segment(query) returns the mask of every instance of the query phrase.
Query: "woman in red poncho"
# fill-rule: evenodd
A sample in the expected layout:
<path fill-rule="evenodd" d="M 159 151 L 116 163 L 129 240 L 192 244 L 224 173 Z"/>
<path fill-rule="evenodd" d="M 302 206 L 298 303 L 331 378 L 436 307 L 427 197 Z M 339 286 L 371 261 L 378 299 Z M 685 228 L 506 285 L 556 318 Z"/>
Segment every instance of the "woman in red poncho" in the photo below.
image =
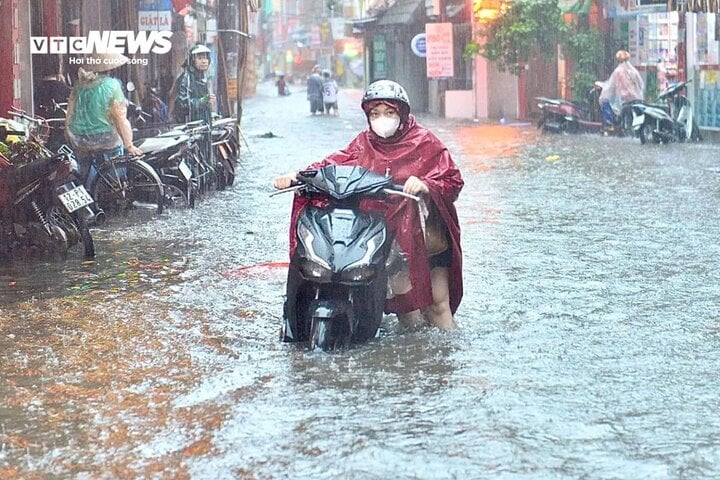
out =
<path fill-rule="evenodd" d="M 333 153 L 308 168 L 317 168 L 327 165 L 360 165 L 373 171 L 393 177 L 394 183 L 403 185 L 404 192 L 422 197 L 429 207 L 428 226 L 437 225 L 447 241 L 445 251 L 432 255 L 428 254 L 417 206 L 410 200 L 404 200 L 396 205 L 384 206 L 388 225 L 399 246 L 407 255 L 409 270 L 407 286 L 390 284 L 397 294 L 386 302 L 386 311 L 396 313 L 404 326 L 417 326 L 425 320 L 442 329 L 452 329 L 456 327 L 453 317 L 463 295 L 462 274 L 462 258 L 459 222 L 454 204 L 464 184 L 460 173 L 443 143 L 427 129 L 419 125 L 410 113 L 409 99 L 403 87 L 394 81 L 381 80 L 370 84 L 363 96 L 361 106 L 367 117 L 370 128 L 362 132 L 343 150 Z M 274 179 L 274 187 L 278 189 L 288 188 L 296 178 L 296 172 Z M 300 212 L 308 202 L 297 195 L 293 209 L 291 231 Z M 290 250 L 294 252 L 295 238 L 291 233 Z"/>

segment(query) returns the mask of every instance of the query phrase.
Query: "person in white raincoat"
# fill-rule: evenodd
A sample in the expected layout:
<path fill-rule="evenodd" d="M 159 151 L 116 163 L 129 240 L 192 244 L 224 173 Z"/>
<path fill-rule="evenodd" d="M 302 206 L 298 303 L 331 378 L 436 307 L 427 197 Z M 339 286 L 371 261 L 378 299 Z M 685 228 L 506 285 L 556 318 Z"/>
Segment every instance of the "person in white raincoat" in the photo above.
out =
<path fill-rule="evenodd" d="M 619 50 L 614 57 L 619 62 L 603 89 L 599 98 L 602 112 L 603 127 L 607 130 L 613 130 L 613 121 L 614 115 L 620 114 L 623 103 L 634 100 L 642 100 L 644 93 L 644 82 L 641 76 L 635 67 L 629 62 L 630 54 L 625 50 Z"/>

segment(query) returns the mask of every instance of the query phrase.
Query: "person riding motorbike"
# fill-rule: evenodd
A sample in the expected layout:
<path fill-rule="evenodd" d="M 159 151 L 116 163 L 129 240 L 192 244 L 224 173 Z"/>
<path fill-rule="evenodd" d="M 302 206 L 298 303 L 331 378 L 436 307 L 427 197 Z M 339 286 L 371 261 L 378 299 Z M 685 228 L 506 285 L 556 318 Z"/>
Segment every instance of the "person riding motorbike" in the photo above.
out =
<path fill-rule="evenodd" d="M 631 101 L 643 99 L 644 89 L 644 83 L 642 78 L 636 68 L 629 62 L 630 54 L 625 50 L 620 50 L 616 52 L 615 58 L 619 63 L 604 86 L 603 87 L 599 100 L 601 106 L 603 127 L 605 131 L 609 131 L 614 129 L 614 115 L 620 115 L 624 103 Z"/>
<path fill-rule="evenodd" d="M 395 184 L 403 184 L 403 192 L 420 196 L 429 204 L 431 213 L 426 222 L 428 232 L 434 224 L 446 248 L 435 255 L 430 255 L 429 243 L 423 242 L 422 219 L 414 200 L 404 199 L 397 203 L 366 205 L 368 209 L 384 213 L 390 230 L 407 260 L 409 271 L 405 285 L 390 285 L 396 294 L 386 301 L 385 310 L 396 314 L 404 326 L 417 326 L 426 321 L 442 329 L 448 330 L 457 327 L 453 318 L 463 295 L 462 270 L 462 253 L 460 243 L 460 228 L 454 203 L 464 185 L 462 177 L 447 148 L 432 132 L 418 124 L 412 114 L 408 96 L 404 88 L 394 81 L 380 80 L 369 85 L 362 98 L 361 107 L 366 116 L 369 128 L 357 135 L 345 149 L 332 153 L 322 160 L 309 166 L 306 170 L 331 165 L 357 165 L 393 178 Z M 290 253 L 292 257 L 296 245 L 295 224 L 303 208 L 310 201 L 296 194 L 293 207 L 290 234 Z M 274 188 L 287 189 L 297 178 L 297 171 L 273 179 Z"/>

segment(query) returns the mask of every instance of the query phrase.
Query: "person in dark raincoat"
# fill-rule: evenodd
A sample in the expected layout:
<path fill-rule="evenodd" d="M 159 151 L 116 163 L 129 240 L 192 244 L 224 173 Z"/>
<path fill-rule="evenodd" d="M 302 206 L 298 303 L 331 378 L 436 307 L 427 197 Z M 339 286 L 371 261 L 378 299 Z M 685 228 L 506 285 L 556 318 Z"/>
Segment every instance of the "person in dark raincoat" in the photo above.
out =
<path fill-rule="evenodd" d="M 385 312 L 397 314 L 403 326 L 416 326 L 425 321 L 447 331 L 456 327 L 453 317 L 463 296 L 462 259 L 459 223 L 454 203 L 464 185 L 461 174 L 443 143 L 431 132 L 417 123 L 410 111 L 409 99 L 403 87 L 395 82 L 381 79 L 371 84 L 364 93 L 361 106 L 367 117 L 369 127 L 354 138 L 348 146 L 307 167 L 313 169 L 329 165 L 358 165 L 393 178 L 394 184 L 402 184 L 404 192 L 421 196 L 428 205 L 431 213 L 425 223 L 436 222 L 445 236 L 446 249 L 432 256 L 426 243 L 421 212 L 414 200 L 363 201 L 361 209 L 384 213 L 390 230 L 407 259 L 408 274 L 404 282 L 389 282 L 395 296 L 386 301 Z M 295 224 L 303 208 L 312 200 L 296 195 L 294 200 L 290 232 L 290 254 L 292 258 L 296 245 Z M 298 174 L 294 172 L 277 178 L 272 182 L 277 189 L 288 188 Z"/>
<path fill-rule="evenodd" d="M 182 72 L 175 81 L 173 88 L 174 95 L 173 116 L 177 123 L 183 123 L 200 120 L 210 123 L 212 118 L 212 107 L 216 96 L 210 92 L 207 74 L 210 64 L 210 49 L 202 44 L 197 44 L 190 49 L 188 59 Z"/>

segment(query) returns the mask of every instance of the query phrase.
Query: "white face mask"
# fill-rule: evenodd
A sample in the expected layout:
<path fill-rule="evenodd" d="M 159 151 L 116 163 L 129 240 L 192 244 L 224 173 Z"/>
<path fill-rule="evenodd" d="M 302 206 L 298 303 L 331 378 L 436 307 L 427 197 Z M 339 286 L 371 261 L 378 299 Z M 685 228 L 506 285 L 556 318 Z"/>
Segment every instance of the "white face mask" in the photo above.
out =
<path fill-rule="evenodd" d="M 388 138 L 394 135 L 399 127 L 400 119 L 398 118 L 381 117 L 371 121 L 371 129 L 379 136 L 383 138 Z"/>

